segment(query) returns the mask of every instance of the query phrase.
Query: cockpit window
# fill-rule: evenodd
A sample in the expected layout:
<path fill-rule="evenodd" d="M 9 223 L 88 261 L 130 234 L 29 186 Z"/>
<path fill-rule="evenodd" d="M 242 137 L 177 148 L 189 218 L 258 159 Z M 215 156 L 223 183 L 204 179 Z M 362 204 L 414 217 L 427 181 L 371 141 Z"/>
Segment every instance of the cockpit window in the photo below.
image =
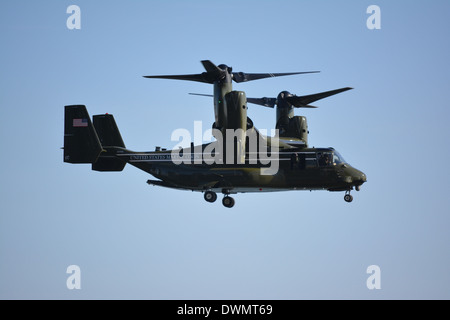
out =
<path fill-rule="evenodd" d="M 341 155 L 336 151 L 334 151 L 333 156 L 333 164 L 338 164 L 345 163 L 345 161 Z"/>

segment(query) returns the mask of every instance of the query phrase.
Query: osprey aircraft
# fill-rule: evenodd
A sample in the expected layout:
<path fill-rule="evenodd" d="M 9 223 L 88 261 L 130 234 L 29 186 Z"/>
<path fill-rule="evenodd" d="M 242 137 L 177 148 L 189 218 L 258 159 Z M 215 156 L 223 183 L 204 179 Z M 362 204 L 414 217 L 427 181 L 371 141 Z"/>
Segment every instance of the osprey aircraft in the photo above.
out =
<path fill-rule="evenodd" d="M 306 118 L 294 115 L 294 108 L 311 108 L 310 103 L 352 88 L 344 88 L 307 96 L 297 96 L 282 91 L 277 98 L 247 98 L 245 92 L 232 90 L 232 81 L 238 83 L 272 77 L 311 73 L 318 71 L 285 73 L 253 73 L 233 72 L 231 68 L 225 65 L 216 66 L 210 60 L 201 61 L 206 71 L 200 74 L 145 76 L 151 78 L 197 81 L 214 85 L 214 104 L 215 118 L 212 131 L 216 141 L 200 145 L 170 150 L 158 148 L 151 152 L 137 152 L 126 148 L 113 115 L 109 114 L 94 115 L 92 121 L 84 105 L 69 105 L 65 107 L 64 146 L 64 162 L 79 164 L 83 163 L 92 164 L 92 170 L 107 172 L 122 171 L 127 163 L 152 175 L 155 179 L 148 179 L 147 184 L 176 189 L 202 192 L 207 202 L 216 202 L 218 192 L 224 195 L 222 202 L 225 207 L 232 208 L 236 201 L 230 195 L 239 193 L 299 190 L 324 190 L 345 192 L 344 200 L 350 203 L 353 199 L 350 193 L 353 189 L 360 190 L 361 185 L 367 181 L 365 174 L 349 165 L 334 148 L 309 148 L 308 143 L 308 132 Z M 273 107 L 277 106 L 277 117 L 276 128 L 279 132 L 273 137 L 262 135 L 255 127 L 251 119 L 247 117 L 247 102 Z"/>

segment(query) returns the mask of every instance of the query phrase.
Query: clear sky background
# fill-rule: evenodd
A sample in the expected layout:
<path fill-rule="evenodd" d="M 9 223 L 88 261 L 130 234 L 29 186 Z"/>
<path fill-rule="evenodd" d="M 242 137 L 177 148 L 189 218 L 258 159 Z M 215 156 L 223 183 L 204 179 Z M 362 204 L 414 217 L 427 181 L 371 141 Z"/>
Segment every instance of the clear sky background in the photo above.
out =
<path fill-rule="evenodd" d="M 0 1 L 0 138 L 2 148 L 0 162 L 0 299 L 402 299 L 450 299 L 450 184 L 449 147 L 450 67 L 450 1 L 260 1 Z M 234 84 L 234 89 L 245 91 L 248 97 L 275 96 L 285 89 L 299 96 L 349 86 L 356 89 L 318 102 L 319 110 L 296 110 L 296 114 L 308 116 L 311 146 L 336 148 L 350 164 L 366 173 L 368 181 L 350 205 L 343 200 L 343 193 L 317 192 L 294 192 L 235 195 L 235 208 L 225 209 L 219 201 L 213 204 L 204 201 L 202 194 L 147 186 L 148 174 L 128 165 L 122 173 L 91 172 L 89 165 L 63 164 L 63 105 L 85 104 L 91 114 L 113 113 L 128 149 L 151 152 L 156 145 L 170 148 L 177 143 L 169 139 L 176 128 L 193 129 L 194 121 L 203 121 L 205 131 L 214 122 L 212 99 L 187 95 L 191 92 L 212 93 L 212 85 L 190 82 L 144 79 L 142 75 L 203 73 L 200 59 L 231 65 L 236 72 L 288 72 L 318 70 L 322 73 Z M 275 110 L 249 105 L 249 115 L 258 128 L 269 129 L 275 126 Z M 381 7 L 381 31 L 366 28 L 367 7 L 373 3 Z M 67 6 L 74 4 L 81 8 L 81 31 L 66 28 Z M 67 290 L 67 266 L 78 265 L 81 269 L 81 290 Z M 368 290 L 366 268 L 377 264 L 381 270 L 381 290 Z"/>

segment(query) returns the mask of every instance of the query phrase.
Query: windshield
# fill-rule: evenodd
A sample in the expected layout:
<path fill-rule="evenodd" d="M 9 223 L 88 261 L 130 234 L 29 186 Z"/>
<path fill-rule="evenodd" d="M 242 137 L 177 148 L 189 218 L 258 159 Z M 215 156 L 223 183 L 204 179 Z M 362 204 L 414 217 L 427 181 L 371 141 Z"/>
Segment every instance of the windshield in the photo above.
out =
<path fill-rule="evenodd" d="M 333 156 L 333 162 L 334 164 L 338 164 L 345 163 L 346 162 L 342 156 L 336 151 L 334 151 Z"/>

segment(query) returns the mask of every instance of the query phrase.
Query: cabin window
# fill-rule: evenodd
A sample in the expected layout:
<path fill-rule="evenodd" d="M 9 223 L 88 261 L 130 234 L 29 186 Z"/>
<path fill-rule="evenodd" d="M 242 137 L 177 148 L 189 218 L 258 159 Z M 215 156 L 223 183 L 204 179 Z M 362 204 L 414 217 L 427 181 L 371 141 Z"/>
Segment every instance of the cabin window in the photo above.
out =
<path fill-rule="evenodd" d="M 314 168 L 318 166 L 317 161 L 316 154 L 314 153 L 306 153 L 304 154 L 305 158 L 305 167 L 308 168 Z"/>
<path fill-rule="evenodd" d="M 332 153 L 328 152 L 324 152 L 322 153 L 318 153 L 317 156 L 319 166 L 324 167 L 331 166 L 332 164 L 333 158 Z"/>
<path fill-rule="evenodd" d="M 306 168 L 313 168 L 317 167 L 317 163 L 316 158 L 306 158 L 305 160 L 305 164 Z"/>
<path fill-rule="evenodd" d="M 296 169 L 303 170 L 308 167 L 308 168 L 315 167 L 317 166 L 316 159 L 313 154 L 297 153 L 292 153 L 290 159 L 291 168 L 292 170 Z"/>

